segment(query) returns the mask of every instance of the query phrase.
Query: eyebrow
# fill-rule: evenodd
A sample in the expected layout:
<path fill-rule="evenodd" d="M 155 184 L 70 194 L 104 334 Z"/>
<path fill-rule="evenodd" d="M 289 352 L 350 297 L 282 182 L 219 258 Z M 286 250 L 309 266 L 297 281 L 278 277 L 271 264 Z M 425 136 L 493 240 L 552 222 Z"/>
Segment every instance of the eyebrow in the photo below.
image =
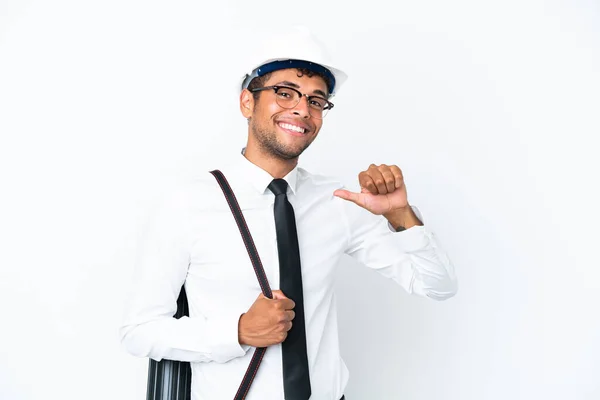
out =
<path fill-rule="evenodd" d="M 296 89 L 300 89 L 300 86 L 295 83 L 288 81 L 283 81 L 278 83 L 274 86 L 277 86 L 282 85 L 291 87 Z M 317 94 L 317 95 L 321 96 L 326 99 L 328 96 L 326 93 L 321 90 L 318 89 L 313 91 L 313 94 Z"/>

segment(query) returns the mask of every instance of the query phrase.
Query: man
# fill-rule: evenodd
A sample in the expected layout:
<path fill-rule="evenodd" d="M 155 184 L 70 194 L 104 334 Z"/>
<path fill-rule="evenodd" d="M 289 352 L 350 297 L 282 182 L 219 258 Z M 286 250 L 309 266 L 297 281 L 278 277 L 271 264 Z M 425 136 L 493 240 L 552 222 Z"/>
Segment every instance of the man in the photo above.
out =
<path fill-rule="evenodd" d="M 264 296 L 231 211 L 216 180 L 210 173 L 175 193 L 157 214 L 145 240 L 136 274 L 132 297 L 121 333 L 123 344 L 135 356 L 190 361 L 192 368 L 192 399 L 233 399 L 256 347 L 267 347 L 266 352 L 247 396 L 251 400 L 307 400 L 337 400 L 342 398 L 349 374 L 340 356 L 333 279 L 341 255 L 347 254 L 394 280 L 410 293 L 438 300 L 448 299 L 456 293 L 456 280 L 452 264 L 409 204 L 401 170 L 397 165 L 372 165 L 358 174 L 361 193 L 350 192 L 334 179 L 311 174 L 297 165 L 299 156 L 317 137 L 326 115 L 333 107 L 330 99 L 345 79 L 345 74 L 322 61 L 322 48 L 306 30 L 301 29 L 287 36 L 279 36 L 261 48 L 269 53 L 245 78 L 241 86 L 240 111 L 248 121 L 248 138 L 245 150 L 236 163 L 219 167 L 229 182 L 238 200 L 273 291 L 273 300 Z M 185 283 L 191 316 L 174 320 L 178 294 Z M 295 251 L 300 257 L 292 260 Z"/>

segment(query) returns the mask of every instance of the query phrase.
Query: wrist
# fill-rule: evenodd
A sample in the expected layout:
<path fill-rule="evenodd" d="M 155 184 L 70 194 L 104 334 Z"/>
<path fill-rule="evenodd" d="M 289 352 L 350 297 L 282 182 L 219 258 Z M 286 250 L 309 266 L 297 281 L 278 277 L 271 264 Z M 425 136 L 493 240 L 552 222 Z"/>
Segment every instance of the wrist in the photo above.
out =
<path fill-rule="evenodd" d="M 396 209 L 382 215 L 388 220 L 388 221 L 396 231 L 401 231 L 412 227 L 418 225 L 423 225 L 421 221 L 417 217 L 413 211 L 411 206 L 407 205 L 406 207 Z"/>
<path fill-rule="evenodd" d="M 245 338 L 243 332 L 244 316 L 247 314 L 243 313 L 240 317 L 238 323 L 238 342 L 240 345 L 244 345 L 247 344 L 245 340 Z"/>

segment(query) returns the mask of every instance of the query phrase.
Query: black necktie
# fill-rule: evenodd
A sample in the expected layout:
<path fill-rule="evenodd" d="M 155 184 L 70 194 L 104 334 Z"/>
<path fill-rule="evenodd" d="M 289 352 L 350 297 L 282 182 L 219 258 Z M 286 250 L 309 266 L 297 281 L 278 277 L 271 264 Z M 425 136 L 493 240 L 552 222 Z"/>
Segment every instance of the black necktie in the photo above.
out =
<path fill-rule="evenodd" d="M 268 187 L 275 195 L 274 212 L 276 227 L 280 272 L 280 290 L 289 298 L 295 302 L 295 317 L 292 323 L 292 327 L 286 339 L 282 344 L 284 391 L 286 400 L 308 400 L 311 394 L 307 354 L 305 322 L 304 313 L 301 267 L 297 234 L 294 210 L 286 195 L 288 184 L 284 179 L 274 179 Z"/>

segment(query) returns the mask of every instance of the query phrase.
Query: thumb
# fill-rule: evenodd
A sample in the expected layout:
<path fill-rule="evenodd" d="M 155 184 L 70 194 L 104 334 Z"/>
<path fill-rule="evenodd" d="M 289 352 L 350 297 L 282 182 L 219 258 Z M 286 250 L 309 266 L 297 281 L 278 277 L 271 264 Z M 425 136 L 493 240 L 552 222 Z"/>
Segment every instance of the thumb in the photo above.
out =
<path fill-rule="evenodd" d="M 273 299 L 287 299 L 287 296 L 280 290 L 274 290 L 272 291 L 273 297 Z"/>
<path fill-rule="evenodd" d="M 350 201 L 356 204 L 359 204 L 360 196 L 360 194 L 358 193 L 348 191 L 348 190 L 339 189 L 333 192 L 334 196 Z"/>

